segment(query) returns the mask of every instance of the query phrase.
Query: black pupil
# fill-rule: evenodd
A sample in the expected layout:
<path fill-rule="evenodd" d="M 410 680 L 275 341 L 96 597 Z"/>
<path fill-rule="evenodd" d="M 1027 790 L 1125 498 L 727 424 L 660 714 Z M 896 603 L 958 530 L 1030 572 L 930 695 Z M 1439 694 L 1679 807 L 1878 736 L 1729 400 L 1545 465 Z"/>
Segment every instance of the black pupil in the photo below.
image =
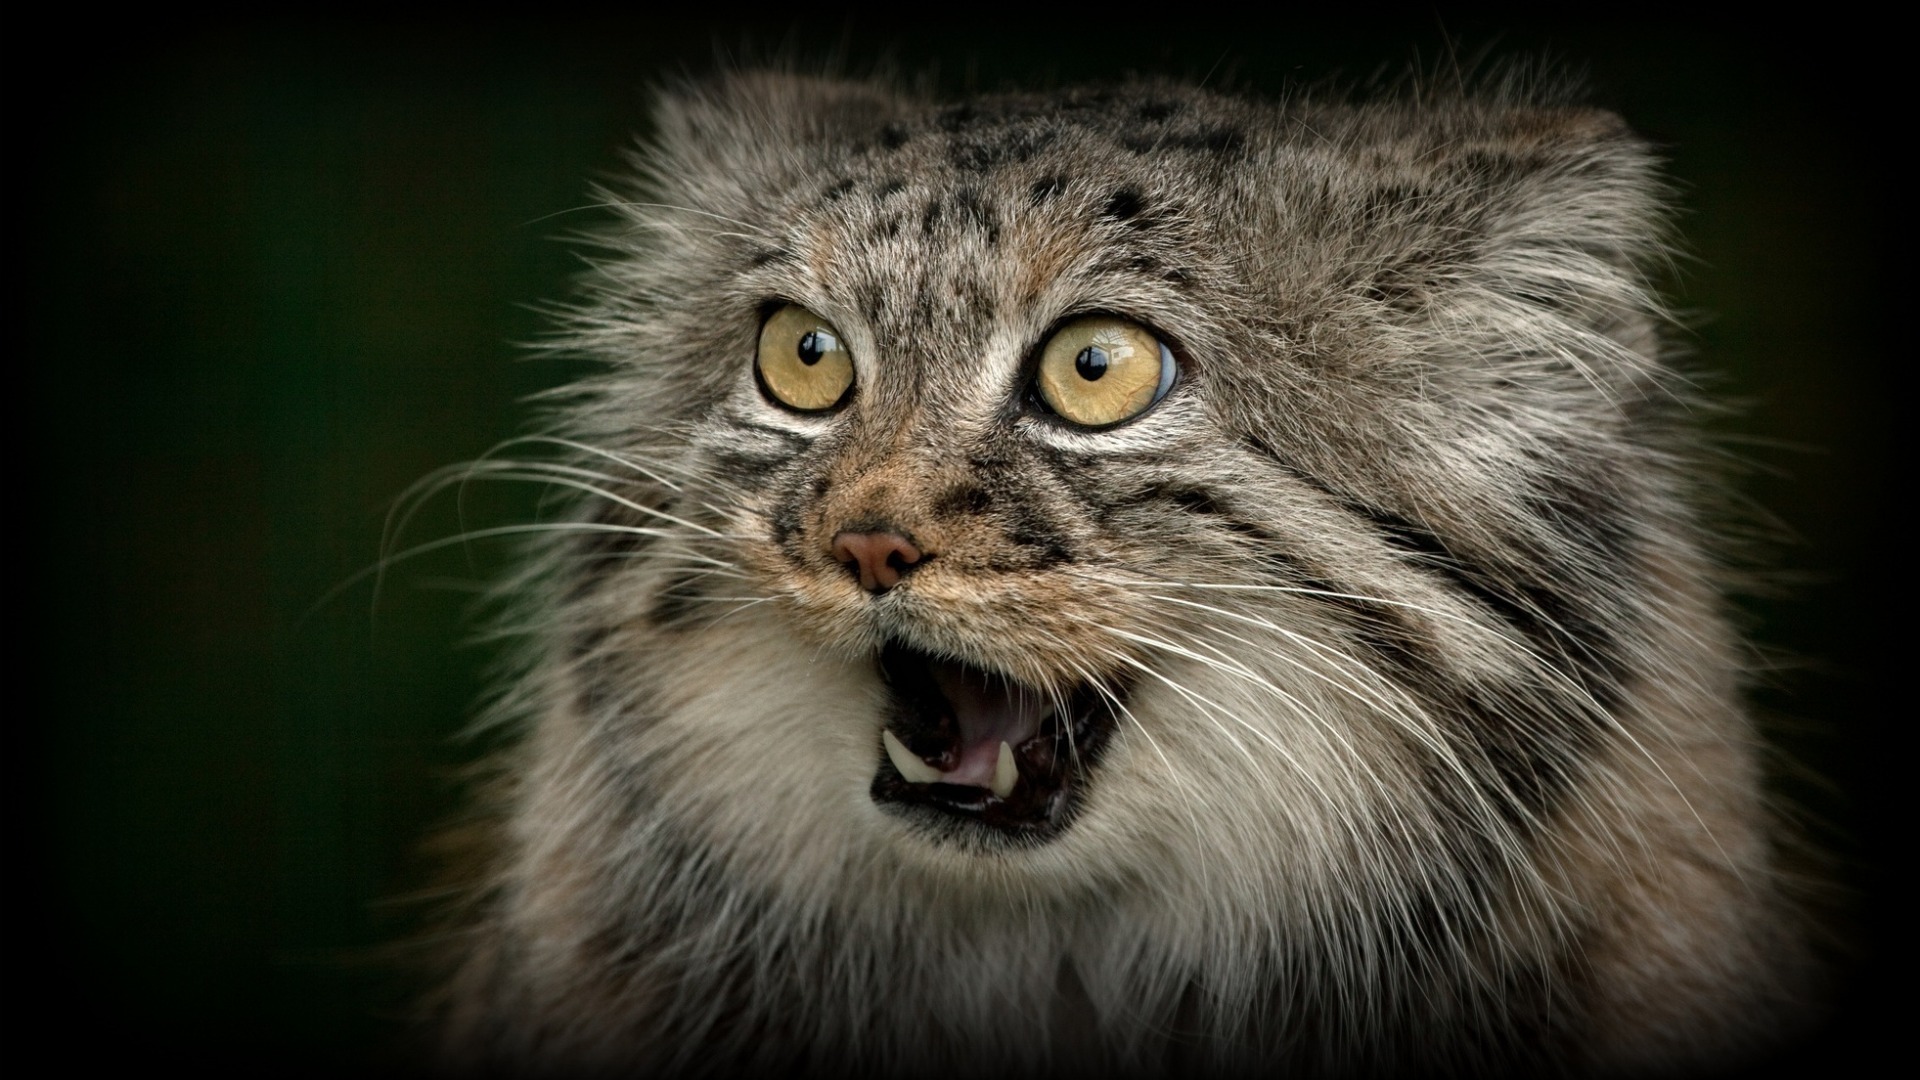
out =
<path fill-rule="evenodd" d="M 797 351 L 799 359 L 807 366 L 812 366 L 818 363 L 822 356 L 836 347 L 837 343 L 829 333 L 815 329 L 803 335 L 798 344 Z"/>
<path fill-rule="evenodd" d="M 1109 358 L 1107 352 L 1097 346 L 1089 346 L 1079 352 L 1075 360 L 1075 370 L 1085 381 L 1096 381 L 1106 373 L 1109 365 Z"/>

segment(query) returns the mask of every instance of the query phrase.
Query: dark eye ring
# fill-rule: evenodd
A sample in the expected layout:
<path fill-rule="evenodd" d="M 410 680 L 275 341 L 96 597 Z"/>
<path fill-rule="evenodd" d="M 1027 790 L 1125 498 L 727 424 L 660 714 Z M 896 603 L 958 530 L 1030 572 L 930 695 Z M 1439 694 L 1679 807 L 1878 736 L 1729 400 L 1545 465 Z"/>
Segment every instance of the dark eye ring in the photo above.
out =
<path fill-rule="evenodd" d="M 1092 315 L 1076 318 L 1057 328 L 1042 347 L 1034 384 L 1037 400 L 1046 410 L 1075 425 L 1092 429 L 1111 427 L 1141 415 L 1167 395 L 1179 370 L 1171 349 L 1151 331 L 1139 323 L 1115 315 Z"/>
<path fill-rule="evenodd" d="M 831 324 L 800 305 L 788 304 L 775 311 L 762 326 L 754 368 L 763 391 L 778 404 L 800 412 L 821 412 L 833 409 L 845 401 L 853 385 L 855 373 L 850 353 Z"/>

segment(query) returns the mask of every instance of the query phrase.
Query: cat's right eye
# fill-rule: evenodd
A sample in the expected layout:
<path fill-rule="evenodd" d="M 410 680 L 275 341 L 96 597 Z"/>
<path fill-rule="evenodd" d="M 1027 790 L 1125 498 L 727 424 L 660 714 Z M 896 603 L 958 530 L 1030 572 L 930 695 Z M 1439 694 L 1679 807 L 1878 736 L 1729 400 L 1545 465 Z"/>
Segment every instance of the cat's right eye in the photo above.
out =
<path fill-rule="evenodd" d="M 1111 315 L 1094 315 L 1077 319 L 1059 328 L 1043 347 L 1035 387 L 1045 408 L 1073 424 L 1094 429 L 1110 427 L 1140 415 L 1167 394 L 1178 370 L 1170 349 L 1142 325 Z"/>
<path fill-rule="evenodd" d="M 830 323 L 799 305 L 788 304 L 772 314 L 761 329 L 755 367 L 764 390 L 779 403 L 798 411 L 817 412 L 834 408 L 845 399 L 855 377 L 851 357 L 839 335 Z"/>

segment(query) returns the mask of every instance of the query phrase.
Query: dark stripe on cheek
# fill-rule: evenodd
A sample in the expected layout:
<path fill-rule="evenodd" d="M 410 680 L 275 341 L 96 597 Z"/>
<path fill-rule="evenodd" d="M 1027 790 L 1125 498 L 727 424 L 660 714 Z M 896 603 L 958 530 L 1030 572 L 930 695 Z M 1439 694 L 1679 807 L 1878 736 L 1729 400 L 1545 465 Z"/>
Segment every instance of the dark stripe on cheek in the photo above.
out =
<path fill-rule="evenodd" d="M 697 575 L 685 574 L 672 579 L 655 596 L 649 606 L 646 617 L 653 625 L 663 628 L 671 628 L 687 622 L 701 606 L 705 599 L 700 589 L 701 578 Z"/>
<path fill-rule="evenodd" d="M 783 455 L 764 454 L 735 450 L 719 450 L 711 453 L 709 459 L 713 467 L 711 471 L 719 479 L 750 489 L 761 489 L 765 484 L 768 477 L 788 464 L 791 458 Z"/>
<path fill-rule="evenodd" d="M 1008 540 L 1031 554 L 1029 559 L 1021 564 L 1023 569 L 1044 569 L 1073 562 L 1072 553 L 1061 538 L 1050 533 L 1032 532 L 1017 529 L 1009 531 Z"/>
<path fill-rule="evenodd" d="M 1541 716 L 1537 703 L 1505 686 L 1473 687 L 1457 695 L 1458 708 L 1472 727 L 1475 743 L 1505 788 L 1505 797 L 1492 800 L 1515 830 L 1522 833 L 1555 806 L 1559 799 L 1577 783 L 1585 762 L 1598 747 L 1599 726 L 1590 710 L 1576 706 L 1567 713 L 1549 718 Z M 1546 723 L 1554 724 L 1551 730 L 1539 730 Z M 1514 812 L 1523 807 L 1526 816 Z"/>
<path fill-rule="evenodd" d="M 995 505 L 1006 540 L 1021 551 L 1018 559 L 1005 562 L 996 560 L 995 570 L 1042 569 L 1075 561 L 1064 537 L 1044 513 L 1018 491 L 1003 490 Z"/>
<path fill-rule="evenodd" d="M 1628 676 L 1627 665 L 1615 633 L 1594 613 L 1597 607 L 1613 608 L 1616 603 L 1600 596 L 1576 597 L 1572 591 L 1580 577 L 1572 573 L 1563 574 L 1558 583 L 1549 583 L 1552 569 L 1545 559 L 1491 570 L 1460 561 L 1434 533 L 1390 514 L 1367 507 L 1349 507 L 1373 521 L 1392 546 L 1411 555 L 1413 564 L 1437 573 L 1497 615 L 1503 623 L 1514 629 L 1545 662 L 1559 667 L 1570 662 L 1575 669 L 1564 673 L 1584 686 L 1606 710 L 1620 704 L 1621 684 Z M 1623 576 L 1617 583 L 1623 589 L 1629 585 Z"/>
<path fill-rule="evenodd" d="M 1262 440 L 1249 437 L 1248 444 L 1376 528 L 1384 541 L 1410 564 L 1431 573 L 1492 614 L 1533 652 L 1538 664 L 1562 675 L 1572 686 L 1528 675 L 1509 685 L 1448 668 L 1403 610 L 1352 596 L 1320 596 L 1320 601 L 1344 610 L 1355 640 L 1378 660 L 1395 683 L 1409 691 L 1442 723 L 1470 773 L 1481 778 L 1475 791 L 1435 791 L 1434 798 L 1468 798 L 1495 807 L 1509 825 L 1524 836 L 1578 781 L 1586 760 L 1603 741 L 1611 712 L 1624 701 L 1623 685 L 1629 674 L 1624 648 L 1602 614 L 1617 611 L 1623 600 L 1578 593 L 1583 576 L 1572 568 L 1560 568 L 1516 539 L 1505 563 L 1489 567 L 1464 561 L 1436 532 L 1387 511 L 1351 500 L 1298 470 Z M 1441 787 L 1466 785 L 1456 769 L 1439 763 L 1433 776 Z M 1339 593 L 1357 591 L 1302 580 L 1301 587 Z M 1611 570 L 1623 591 L 1632 587 L 1624 567 Z M 1432 752 L 1409 740 L 1415 754 Z"/>
<path fill-rule="evenodd" d="M 1440 665 L 1437 653 L 1398 609 L 1348 595 L 1310 597 L 1345 612 L 1353 640 L 1371 654 L 1383 675 L 1413 698 L 1441 728 L 1436 734 L 1454 749 L 1444 756 L 1411 731 L 1399 732 L 1408 751 L 1427 763 L 1425 774 L 1430 801 L 1450 807 L 1461 820 L 1471 820 L 1480 808 L 1492 808 L 1517 837 L 1528 837 L 1578 781 L 1586 760 L 1598 746 L 1601 720 L 1587 705 L 1554 694 L 1546 704 L 1537 688 L 1470 680 Z M 1301 587 L 1327 589 L 1322 582 Z"/>
<path fill-rule="evenodd" d="M 579 533 L 574 541 L 573 581 L 567 600 L 580 600 L 595 593 L 606 579 L 653 543 L 655 538 L 645 533 L 625 531 L 635 526 L 634 513 L 616 502 L 602 501 L 595 504 L 585 522 L 590 528 Z"/>
<path fill-rule="evenodd" d="M 1390 547 L 1405 554 L 1409 563 L 1441 576 L 1453 587 L 1495 614 L 1546 662 L 1562 668 L 1608 711 L 1621 701 L 1621 686 L 1630 675 L 1623 645 L 1614 632 L 1637 578 L 1631 536 L 1617 524 L 1625 517 L 1615 509 L 1617 500 L 1603 498 L 1601 485 L 1546 500 L 1536 495 L 1526 504 L 1567 541 L 1589 556 L 1581 565 L 1566 565 L 1525 538 L 1513 538 L 1510 552 L 1500 563 L 1477 564 L 1461 557 L 1434 531 L 1385 510 L 1355 500 L 1312 477 L 1258 436 L 1248 435 L 1243 440 L 1249 448 L 1284 467 L 1291 476 L 1329 497 L 1349 513 L 1371 522 Z M 1612 585 L 1604 594 L 1595 588 L 1579 589 L 1597 573 Z M 1571 502 L 1583 512 L 1571 517 L 1561 508 Z"/>
<path fill-rule="evenodd" d="M 799 559 L 800 553 L 796 538 L 802 534 L 803 519 L 799 500 L 789 498 L 782 501 L 774 513 L 770 522 L 772 540 L 792 558 Z"/>
<path fill-rule="evenodd" d="M 950 489 L 937 498 L 930 509 L 936 516 L 975 516 L 986 513 L 993 505 L 992 495 L 985 489 L 975 484 L 961 484 Z"/>
<path fill-rule="evenodd" d="M 1182 488 L 1168 489 L 1162 488 L 1151 492 L 1150 496 L 1164 499 L 1191 513 L 1206 515 L 1218 515 L 1226 513 L 1212 492 L 1198 488 Z"/>
<path fill-rule="evenodd" d="M 1541 685 L 1539 677 L 1522 676 L 1518 683 L 1495 682 L 1439 667 L 1429 651 L 1403 647 L 1416 637 L 1366 638 L 1366 643 L 1396 674 L 1396 681 L 1412 689 L 1451 730 L 1470 769 L 1489 773 L 1481 792 L 1515 830 L 1524 834 L 1576 784 L 1585 760 L 1598 748 L 1608 724 L 1607 715 L 1622 702 L 1623 662 L 1615 636 L 1597 621 L 1576 617 L 1577 606 L 1558 589 L 1532 582 L 1516 585 L 1482 568 L 1463 564 L 1432 532 L 1392 515 L 1362 507 L 1351 508 L 1375 522 L 1395 548 L 1416 557 L 1409 561 L 1438 574 L 1493 613 L 1532 648 L 1536 663 L 1558 673 L 1574 685 Z"/>
<path fill-rule="evenodd" d="M 725 416 L 726 421 L 731 428 L 742 431 L 749 431 L 784 443 L 790 453 L 798 453 L 811 446 L 811 440 L 788 430 L 755 421 L 729 411 Z"/>
<path fill-rule="evenodd" d="M 1237 552 L 1263 565 L 1287 583 L 1309 588 L 1326 589 L 1324 584 L 1305 576 L 1294 550 L 1295 544 L 1258 523 L 1235 515 L 1229 502 L 1218 493 L 1200 487 L 1178 484 L 1152 486 L 1136 497 L 1139 502 L 1157 502 L 1171 505 L 1204 523 L 1202 527 L 1218 528 L 1248 542 Z M 1111 508 L 1105 516 L 1111 517 Z"/>

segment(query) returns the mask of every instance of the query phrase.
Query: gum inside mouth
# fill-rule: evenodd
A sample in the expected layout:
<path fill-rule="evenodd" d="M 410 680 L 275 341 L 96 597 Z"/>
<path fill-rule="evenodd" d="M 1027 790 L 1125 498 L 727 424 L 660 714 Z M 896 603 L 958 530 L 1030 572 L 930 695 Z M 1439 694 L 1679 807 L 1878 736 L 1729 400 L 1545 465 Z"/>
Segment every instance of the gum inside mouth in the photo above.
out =
<path fill-rule="evenodd" d="M 893 643 L 882 651 L 877 665 L 893 696 L 892 708 L 881 738 L 882 755 L 871 791 L 876 803 L 908 815 L 971 822 L 1001 833 L 1046 840 L 1069 825 L 1093 765 L 1111 735 L 1120 702 L 1087 684 L 1051 695 L 1000 674 Z"/>

